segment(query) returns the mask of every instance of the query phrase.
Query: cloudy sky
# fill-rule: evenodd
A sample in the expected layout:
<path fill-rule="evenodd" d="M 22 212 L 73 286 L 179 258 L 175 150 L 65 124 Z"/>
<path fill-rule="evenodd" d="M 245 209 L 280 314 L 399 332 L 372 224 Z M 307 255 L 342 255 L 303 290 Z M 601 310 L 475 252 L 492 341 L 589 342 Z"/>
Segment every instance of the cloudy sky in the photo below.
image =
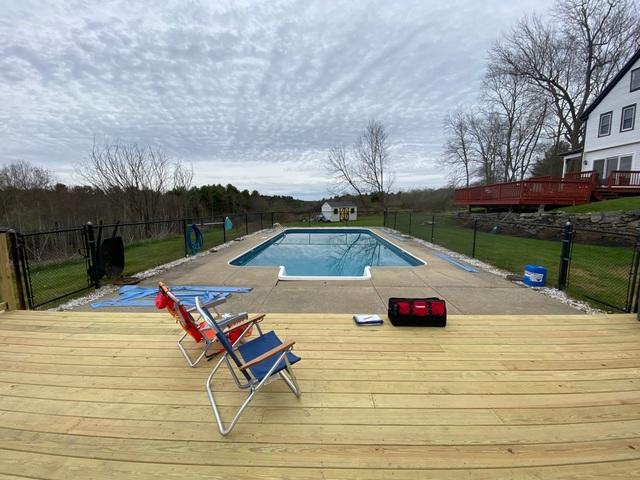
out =
<path fill-rule="evenodd" d="M 23 159 L 52 169 L 61 182 L 80 183 L 73 169 L 86 158 L 95 137 L 162 146 L 173 158 L 193 164 L 197 183 L 227 183 L 268 194 L 288 194 L 303 198 L 319 198 L 328 194 L 329 180 L 323 166 L 328 148 L 337 144 L 351 145 L 370 118 L 382 121 L 389 131 L 397 188 L 436 187 L 446 183 L 446 174 L 438 164 L 443 142 L 442 120 L 455 105 L 475 103 L 489 45 L 506 29 L 526 13 L 547 8 L 550 0 L 405 0 L 198 1 L 48 2 L 0 0 L 0 164 Z"/>

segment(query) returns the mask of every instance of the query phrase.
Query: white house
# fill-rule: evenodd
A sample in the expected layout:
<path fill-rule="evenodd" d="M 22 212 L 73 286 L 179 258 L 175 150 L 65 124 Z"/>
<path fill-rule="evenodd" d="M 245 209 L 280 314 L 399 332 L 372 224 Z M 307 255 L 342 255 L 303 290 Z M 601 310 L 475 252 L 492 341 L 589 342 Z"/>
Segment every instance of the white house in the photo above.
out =
<path fill-rule="evenodd" d="M 321 213 L 324 217 L 326 219 L 332 222 L 337 222 L 347 220 L 351 221 L 357 219 L 357 207 L 353 202 L 343 201 L 328 201 L 323 204 L 321 208 Z"/>
<path fill-rule="evenodd" d="M 563 177 L 567 172 L 596 171 L 603 184 L 612 171 L 640 171 L 640 122 L 636 120 L 638 107 L 640 103 L 640 50 L 638 50 L 584 112 L 582 120 L 586 122 L 583 148 L 564 154 Z"/>

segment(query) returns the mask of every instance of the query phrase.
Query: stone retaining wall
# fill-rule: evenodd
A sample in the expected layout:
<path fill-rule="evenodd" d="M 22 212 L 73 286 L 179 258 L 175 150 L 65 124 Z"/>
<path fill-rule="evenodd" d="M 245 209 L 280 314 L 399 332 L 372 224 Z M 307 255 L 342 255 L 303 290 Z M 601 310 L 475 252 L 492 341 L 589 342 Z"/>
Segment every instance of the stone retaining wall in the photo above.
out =
<path fill-rule="evenodd" d="M 504 233 L 526 235 L 545 239 L 560 238 L 562 227 L 570 220 L 579 235 L 591 243 L 598 243 L 615 244 L 619 242 L 613 237 L 619 234 L 636 237 L 640 235 L 640 210 L 626 212 L 601 212 L 582 214 L 569 214 L 562 212 L 514 213 L 474 213 L 460 212 L 456 215 L 459 223 L 467 227 L 471 227 L 474 221 L 479 219 L 478 230 L 487 231 L 498 225 Z M 631 244 L 635 239 L 629 239 L 620 240 L 620 244 Z M 580 231 L 582 230 L 593 230 L 593 232 Z"/>

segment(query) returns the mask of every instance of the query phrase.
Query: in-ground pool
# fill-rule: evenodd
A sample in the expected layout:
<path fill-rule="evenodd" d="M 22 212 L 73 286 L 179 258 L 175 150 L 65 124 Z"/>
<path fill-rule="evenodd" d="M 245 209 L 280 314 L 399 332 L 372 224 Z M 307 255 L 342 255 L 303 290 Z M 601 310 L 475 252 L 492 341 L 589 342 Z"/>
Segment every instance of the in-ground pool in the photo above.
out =
<path fill-rule="evenodd" d="M 371 277 L 369 267 L 375 266 L 392 267 L 408 267 L 422 265 L 426 263 L 367 229 L 347 228 L 290 228 L 230 261 L 231 266 L 280 266 L 279 280 L 367 279 Z"/>

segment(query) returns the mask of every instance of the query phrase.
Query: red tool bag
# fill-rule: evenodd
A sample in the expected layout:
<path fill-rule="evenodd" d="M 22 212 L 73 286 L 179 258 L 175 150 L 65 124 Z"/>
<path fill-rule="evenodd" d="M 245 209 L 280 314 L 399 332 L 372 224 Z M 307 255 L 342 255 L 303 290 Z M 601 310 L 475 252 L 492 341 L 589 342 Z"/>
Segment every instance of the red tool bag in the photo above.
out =
<path fill-rule="evenodd" d="M 388 304 L 388 318 L 394 326 L 423 326 L 446 327 L 446 305 L 445 301 L 436 297 L 429 298 L 410 299 L 406 298 L 390 298 Z"/>

